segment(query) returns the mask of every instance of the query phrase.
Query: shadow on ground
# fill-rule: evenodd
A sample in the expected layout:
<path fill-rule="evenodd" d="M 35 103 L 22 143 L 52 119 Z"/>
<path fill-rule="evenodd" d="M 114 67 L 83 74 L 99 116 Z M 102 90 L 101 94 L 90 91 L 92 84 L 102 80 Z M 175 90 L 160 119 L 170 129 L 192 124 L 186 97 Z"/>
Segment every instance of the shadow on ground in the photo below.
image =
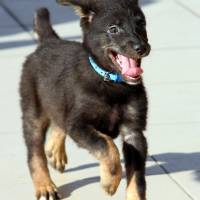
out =
<path fill-rule="evenodd" d="M 153 160 L 160 163 L 160 168 L 158 171 L 158 165 L 155 165 L 147 168 L 146 173 L 147 176 L 151 176 L 160 175 L 168 173 L 172 174 L 173 173 L 181 172 L 190 171 L 194 174 L 194 178 L 196 181 L 200 181 L 200 155 L 199 151 L 194 153 L 169 153 L 153 155 L 151 157 Z M 96 183 L 100 181 L 100 177 L 98 176 L 94 176 L 96 177 L 91 177 L 74 181 L 75 182 L 68 183 L 59 187 L 59 190 L 63 197 L 64 198 L 70 197 L 73 192 L 74 191 L 80 188 L 90 184 Z M 92 163 L 88 164 L 82 165 L 72 168 L 66 170 L 65 173 L 74 172 L 76 172 L 82 170 L 86 170 L 90 168 L 98 167 L 100 165 L 97 163 Z M 123 178 L 125 178 L 125 173 L 123 173 Z M 150 159 L 147 160 L 150 161 Z M 123 161 L 120 162 L 123 163 Z"/>
<path fill-rule="evenodd" d="M 27 1 L 23 0 L 20 0 L 15 3 L 11 0 L 0 0 L 0 4 L 9 16 L 16 22 L 16 26 L 21 26 L 21 32 L 20 29 L 16 29 L 16 27 L 8 28 L 9 24 L 6 24 L 5 29 L 6 27 L 7 32 L 4 30 L 0 31 L 0 36 L 6 35 L 16 34 L 22 32 L 24 32 L 23 26 L 28 28 L 28 29 L 32 30 L 33 26 L 33 24 L 34 14 L 37 9 L 41 7 L 45 7 L 48 8 L 51 14 L 51 20 L 54 25 L 57 24 L 66 23 L 78 20 L 79 19 L 78 17 L 70 7 L 66 6 L 61 6 L 55 2 L 57 1 L 55 0 L 42 0 L 44 1 L 38 0 L 31 0 Z M 0 21 L 5 19 L 2 18 L 1 17 Z"/>
<path fill-rule="evenodd" d="M 67 198 L 71 196 L 72 192 L 82 187 L 85 187 L 87 185 L 99 182 L 100 181 L 100 177 L 98 176 L 94 176 L 96 177 L 91 177 L 75 181 L 64 185 L 60 187 L 59 186 L 59 191 L 63 198 Z"/>
<path fill-rule="evenodd" d="M 3 14 L 0 20 L 0 24 L 3 23 L 3 28 L 0 29 L 0 37 L 2 36 L 6 36 L 13 35 L 25 32 L 28 30 L 32 31 L 33 27 L 33 22 L 34 14 L 35 10 L 41 7 L 47 7 L 51 13 L 51 17 L 53 25 L 61 24 L 79 20 L 79 18 L 70 7 L 62 6 L 58 5 L 55 0 L 28 0 L 30 1 L 21 0 L 17 1 L 17 3 L 12 0 L 1 0 L 0 5 L 3 9 L 16 24 L 16 26 L 9 27 L 10 25 L 2 21 L 7 21 L 6 18 L 4 20 Z M 34 40 L 30 40 L 22 41 L 24 40 L 21 40 L 17 41 L 7 41 L 2 43 L 1 41 L 0 45 L 0 49 L 4 49 L 15 48 L 32 45 L 35 43 Z M 152 3 L 154 3 L 158 0 L 140 0 L 140 4 L 141 6 L 145 6 Z M 73 36 L 75 37 L 65 38 L 66 39 L 74 40 L 80 39 L 80 36 Z M 17 28 L 20 26 L 22 28 Z"/>
<path fill-rule="evenodd" d="M 164 173 L 166 172 L 171 174 L 173 173 L 189 171 L 193 171 L 191 172 L 194 173 L 194 178 L 196 181 L 200 181 L 200 152 L 195 152 L 193 153 L 168 153 L 162 154 L 152 155 L 152 158 L 156 161 L 160 163 L 160 165 L 165 171 L 162 172 Z M 161 173 L 157 173 L 154 169 L 154 165 L 153 167 L 147 168 L 147 175 L 158 175 Z"/>

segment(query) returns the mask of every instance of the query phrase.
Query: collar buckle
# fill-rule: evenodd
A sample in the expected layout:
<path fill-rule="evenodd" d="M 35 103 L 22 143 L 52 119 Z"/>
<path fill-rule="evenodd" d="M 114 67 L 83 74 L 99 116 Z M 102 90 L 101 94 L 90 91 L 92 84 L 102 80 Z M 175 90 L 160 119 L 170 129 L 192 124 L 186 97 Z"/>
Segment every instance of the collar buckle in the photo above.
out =
<path fill-rule="evenodd" d="M 110 75 L 108 71 L 106 74 L 105 72 L 104 79 L 105 82 L 109 82 L 110 80 Z"/>

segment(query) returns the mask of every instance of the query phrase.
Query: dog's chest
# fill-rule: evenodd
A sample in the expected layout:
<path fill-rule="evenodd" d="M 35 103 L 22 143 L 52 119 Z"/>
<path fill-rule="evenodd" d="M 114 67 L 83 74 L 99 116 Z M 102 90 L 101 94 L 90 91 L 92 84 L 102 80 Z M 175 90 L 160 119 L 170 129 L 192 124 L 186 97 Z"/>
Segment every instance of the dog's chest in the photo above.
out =
<path fill-rule="evenodd" d="M 106 109 L 106 112 L 101 116 L 101 120 L 98 122 L 100 122 L 98 126 L 100 131 L 101 131 L 106 134 L 114 138 L 118 136 L 119 132 L 120 121 L 122 113 L 121 112 L 119 107 L 117 106 L 113 106 L 112 108 Z"/>

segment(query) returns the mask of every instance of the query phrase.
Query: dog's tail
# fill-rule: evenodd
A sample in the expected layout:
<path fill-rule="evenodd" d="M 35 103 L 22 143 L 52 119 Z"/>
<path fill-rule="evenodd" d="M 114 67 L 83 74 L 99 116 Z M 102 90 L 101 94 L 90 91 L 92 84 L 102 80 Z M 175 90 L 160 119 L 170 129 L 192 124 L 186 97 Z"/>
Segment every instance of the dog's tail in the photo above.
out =
<path fill-rule="evenodd" d="M 38 34 L 39 40 L 41 42 L 45 41 L 46 40 L 52 38 L 59 38 L 55 31 L 53 29 L 51 25 L 50 19 L 50 15 L 48 9 L 46 8 L 41 8 L 36 11 L 34 19 L 34 29 L 37 34 Z"/>

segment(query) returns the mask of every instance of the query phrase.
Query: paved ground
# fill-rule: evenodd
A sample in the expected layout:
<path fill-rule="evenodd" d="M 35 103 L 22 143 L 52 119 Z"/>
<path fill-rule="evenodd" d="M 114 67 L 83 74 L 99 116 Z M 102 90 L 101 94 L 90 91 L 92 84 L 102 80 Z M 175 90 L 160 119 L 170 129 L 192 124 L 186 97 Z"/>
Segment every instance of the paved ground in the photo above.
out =
<path fill-rule="evenodd" d="M 148 91 L 150 104 L 149 123 L 146 133 L 149 141 L 149 158 L 147 164 L 148 200 L 200 200 L 200 136 L 200 66 L 200 0 L 145 0 L 141 2 L 147 18 L 150 41 L 153 48 L 151 55 L 145 61 L 143 65 L 145 70 L 144 77 Z M 80 39 L 80 31 L 77 18 L 69 8 L 56 5 L 53 0 L 20 0 L 16 1 L 10 0 L 0 0 L 0 119 L 1 123 L 0 130 L 0 155 L 1 159 L 0 176 L 0 193 L 1 199 L 34 199 L 32 185 L 25 162 L 25 149 L 23 144 L 20 115 L 18 89 L 21 67 L 25 58 L 35 47 L 34 36 L 31 31 L 32 27 L 33 13 L 36 7 L 45 6 L 51 9 L 54 26 L 60 35 L 69 39 Z M 66 147 L 69 155 L 69 164 L 65 173 L 61 175 L 52 170 L 52 175 L 64 198 L 76 200 L 85 199 L 114 199 L 119 200 L 124 199 L 125 179 L 121 183 L 118 192 L 111 198 L 105 195 L 99 186 L 98 163 L 86 152 L 77 148 L 72 141 L 68 139 Z M 116 141 L 119 146 L 120 142 Z"/>

